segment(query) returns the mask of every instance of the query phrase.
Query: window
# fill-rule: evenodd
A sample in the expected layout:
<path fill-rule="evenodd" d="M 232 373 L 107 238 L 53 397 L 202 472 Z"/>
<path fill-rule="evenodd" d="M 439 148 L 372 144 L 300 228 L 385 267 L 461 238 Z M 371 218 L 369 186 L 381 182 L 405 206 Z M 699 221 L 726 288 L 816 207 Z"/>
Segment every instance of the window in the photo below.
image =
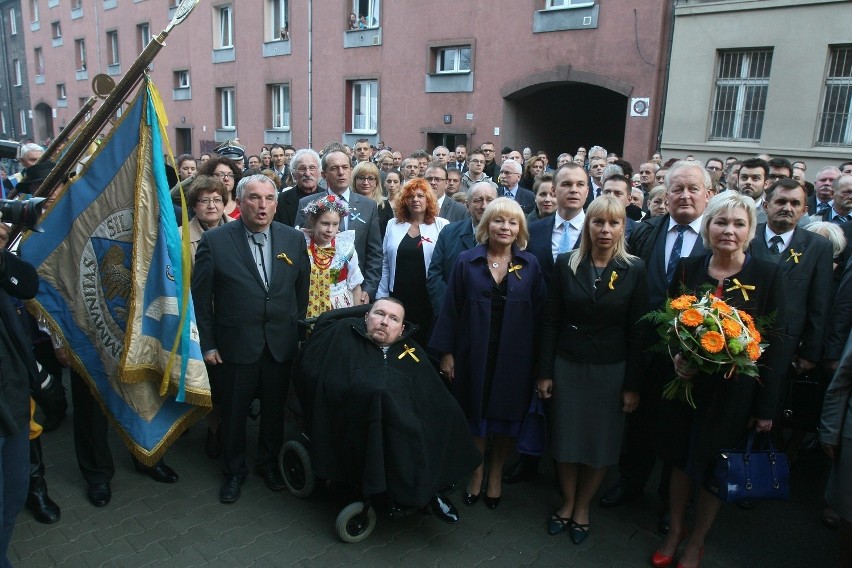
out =
<path fill-rule="evenodd" d="M 351 132 L 356 133 L 373 133 L 377 132 L 378 99 L 378 82 L 374 80 L 369 81 L 355 81 L 351 82 Z"/>
<path fill-rule="evenodd" d="M 34 49 L 35 75 L 44 75 L 45 71 L 45 63 L 42 48 L 38 47 Z"/>
<path fill-rule="evenodd" d="M 458 46 L 452 47 L 442 48 L 438 50 L 436 58 L 436 73 L 450 73 L 469 72 L 471 69 L 471 46 Z"/>
<path fill-rule="evenodd" d="M 57 21 L 51 24 L 52 34 L 52 39 L 58 39 L 62 38 L 61 22 Z"/>
<path fill-rule="evenodd" d="M 271 118 L 271 129 L 279 129 L 284 130 L 290 128 L 290 93 L 288 84 L 275 84 L 269 86 L 270 92 Z"/>
<path fill-rule="evenodd" d="M 27 135 L 27 111 L 23 109 L 19 109 L 20 135 Z"/>
<path fill-rule="evenodd" d="M 40 18 L 39 17 L 39 11 L 38 0 L 30 0 L 31 16 L 31 22 L 34 23 L 39 22 Z"/>
<path fill-rule="evenodd" d="M 86 56 L 85 39 L 76 39 L 75 42 L 76 64 L 77 65 L 76 69 L 79 71 L 83 71 L 86 70 Z"/>
<path fill-rule="evenodd" d="M 817 145 L 836 146 L 852 146 L 852 46 L 832 47 L 830 53 L 830 60 L 825 85 L 822 109 L 819 120 L 819 130 L 817 138 Z"/>
<path fill-rule="evenodd" d="M 715 87 L 715 99 L 712 114 L 710 140 L 727 140 L 760 141 L 772 60 L 772 49 L 747 51 L 727 51 L 719 53 L 718 64 Z"/>
<path fill-rule="evenodd" d="M 174 88 L 190 88 L 190 76 L 188 70 L 180 70 L 174 72 Z"/>
<path fill-rule="evenodd" d="M 572 8 L 589 6 L 594 4 L 594 0 L 546 0 L 545 9 L 551 9 Z"/>
<path fill-rule="evenodd" d="M 22 86 L 22 76 L 21 63 L 19 59 L 14 59 L 13 62 L 14 81 L 14 86 Z"/>
<path fill-rule="evenodd" d="M 17 35 L 17 27 L 16 12 L 15 8 L 10 8 L 9 13 L 10 31 L 10 35 Z"/>
<path fill-rule="evenodd" d="M 353 0 L 353 5 L 352 12 L 355 13 L 359 23 L 359 27 L 364 28 L 377 28 L 380 24 L 380 0 Z"/>
<path fill-rule="evenodd" d="M 219 89 L 220 117 L 219 129 L 235 129 L 235 118 L 234 114 L 235 108 L 235 93 L 233 87 Z"/>
<path fill-rule="evenodd" d="M 118 65 L 120 62 L 120 54 L 118 36 L 118 30 L 107 31 L 108 65 Z"/>
<path fill-rule="evenodd" d="M 264 41 L 289 40 L 288 13 L 288 0 L 266 0 L 266 26 Z"/>
<path fill-rule="evenodd" d="M 66 100 L 67 96 L 65 84 L 57 84 L 57 99 L 60 100 Z"/>
<path fill-rule="evenodd" d="M 142 52 L 151 40 L 150 27 L 149 23 L 145 23 L 137 25 L 137 50 L 140 54 Z"/>
<path fill-rule="evenodd" d="M 80 0 L 72 0 L 71 2 L 71 6 L 72 10 L 77 10 L 82 8 L 82 1 Z"/>
<path fill-rule="evenodd" d="M 217 44 L 215 47 L 220 49 L 233 47 L 233 24 L 232 9 L 231 5 L 217 7 L 218 25 L 218 31 Z"/>

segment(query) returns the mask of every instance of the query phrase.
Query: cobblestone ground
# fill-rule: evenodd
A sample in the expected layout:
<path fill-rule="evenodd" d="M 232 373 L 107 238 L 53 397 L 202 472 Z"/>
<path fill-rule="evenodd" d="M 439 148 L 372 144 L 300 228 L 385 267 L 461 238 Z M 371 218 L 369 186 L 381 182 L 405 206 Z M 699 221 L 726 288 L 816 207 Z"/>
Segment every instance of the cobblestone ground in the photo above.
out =
<path fill-rule="evenodd" d="M 220 476 L 217 465 L 204 455 L 205 424 L 198 424 L 170 449 L 165 460 L 181 475 L 179 484 L 158 484 L 133 470 L 129 454 L 112 433 L 111 442 L 117 466 L 111 503 L 103 509 L 90 506 L 85 495 L 85 484 L 75 462 L 70 416 L 57 431 L 44 435 L 44 449 L 50 494 L 62 507 L 62 520 L 54 525 L 39 525 L 26 510 L 19 516 L 9 554 L 14 567 L 80 567 L 203 566 L 231 567 L 434 566 L 537 566 L 616 567 L 649 566 L 648 557 L 661 540 L 655 531 L 659 502 L 650 490 L 642 499 L 616 509 L 592 508 L 591 533 L 584 545 L 574 546 L 567 535 L 547 536 L 545 522 L 559 501 L 549 460 L 544 460 L 536 482 L 504 487 L 504 498 L 498 509 L 490 511 L 481 503 L 465 508 L 458 490 L 450 495 L 462 514 L 461 523 L 452 527 L 420 512 L 396 521 L 381 521 L 373 534 L 360 544 L 342 544 L 334 530 L 334 520 L 343 503 L 339 496 L 318 494 L 306 499 L 268 491 L 258 476 L 250 476 L 236 505 L 218 503 Z M 751 512 L 725 506 L 708 543 L 704 567 L 796 567 L 837 565 L 837 533 L 820 525 L 821 496 L 826 466 L 821 458 L 801 463 L 793 473 L 794 498 L 788 503 L 761 503 Z M 612 469 L 603 486 L 613 482 L 617 473 Z"/>

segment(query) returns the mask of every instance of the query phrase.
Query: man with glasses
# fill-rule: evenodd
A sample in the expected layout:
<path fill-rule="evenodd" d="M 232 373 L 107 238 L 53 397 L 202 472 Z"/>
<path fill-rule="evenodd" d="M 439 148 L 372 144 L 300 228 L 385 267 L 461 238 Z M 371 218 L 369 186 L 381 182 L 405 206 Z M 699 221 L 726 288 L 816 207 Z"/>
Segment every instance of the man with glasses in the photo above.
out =
<path fill-rule="evenodd" d="M 480 182 L 489 182 L 496 190 L 497 186 L 484 171 L 486 160 L 484 152 L 480 149 L 476 149 L 471 152 L 468 161 L 469 167 L 468 171 L 463 174 L 461 182 L 461 187 L 460 191 L 468 192 L 473 185 Z"/>
<path fill-rule="evenodd" d="M 520 187 L 519 183 L 522 173 L 522 166 L 513 158 L 509 158 L 501 165 L 500 174 L 500 180 L 501 186 L 499 192 L 500 196 L 509 198 L 517 202 L 521 207 L 525 215 L 529 214 L 535 206 L 535 195 L 528 189 Z"/>
<path fill-rule="evenodd" d="M 495 147 L 492 142 L 485 142 L 480 145 L 480 150 L 485 160 L 485 164 L 482 171 L 494 182 L 498 184 L 499 170 L 499 166 L 496 160 Z"/>
<path fill-rule="evenodd" d="M 461 204 L 446 195 L 448 180 L 448 173 L 444 165 L 438 162 L 433 162 L 427 169 L 425 173 L 425 178 L 434 193 L 438 203 L 439 211 L 438 216 L 452 222 L 460 221 L 468 215 L 466 208 Z"/>
<path fill-rule="evenodd" d="M 320 167 L 320 156 L 313 150 L 308 148 L 298 150 L 291 159 L 289 167 L 295 181 L 295 185 L 279 193 L 275 220 L 288 226 L 294 227 L 298 211 L 299 200 L 315 194 L 319 191 Z"/>

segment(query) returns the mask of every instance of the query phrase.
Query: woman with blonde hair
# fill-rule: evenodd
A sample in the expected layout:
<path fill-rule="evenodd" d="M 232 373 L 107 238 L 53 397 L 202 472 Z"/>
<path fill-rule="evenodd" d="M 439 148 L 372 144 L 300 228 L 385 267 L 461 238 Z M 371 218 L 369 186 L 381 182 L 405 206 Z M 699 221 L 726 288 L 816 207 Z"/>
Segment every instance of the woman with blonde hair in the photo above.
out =
<path fill-rule="evenodd" d="M 394 216 L 394 212 L 384 195 L 383 189 L 381 183 L 381 175 L 377 166 L 371 162 L 367 161 L 363 162 L 359 162 L 352 170 L 350 187 L 352 191 L 369 198 L 377 202 L 378 219 L 381 236 L 384 238 L 388 223 Z"/>

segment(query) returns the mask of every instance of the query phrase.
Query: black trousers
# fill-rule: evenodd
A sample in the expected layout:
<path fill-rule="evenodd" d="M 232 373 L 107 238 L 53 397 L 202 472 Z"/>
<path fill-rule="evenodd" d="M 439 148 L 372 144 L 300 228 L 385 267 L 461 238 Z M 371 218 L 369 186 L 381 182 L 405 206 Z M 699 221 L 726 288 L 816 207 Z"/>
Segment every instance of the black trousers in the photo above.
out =
<path fill-rule="evenodd" d="M 221 409 L 222 463 L 222 474 L 244 476 L 249 472 L 246 462 L 246 424 L 251 403 L 254 398 L 260 398 L 260 425 L 256 469 L 262 471 L 277 467 L 277 457 L 283 443 L 284 407 L 289 386 L 292 361 L 277 362 L 266 346 L 260 358 L 256 363 L 245 365 L 225 363 L 216 366 L 211 377 L 211 385 L 214 399 Z"/>
<path fill-rule="evenodd" d="M 71 369 L 70 374 L 71 391 L 73 406 L 73 419 L 75 451 L 79 467 L 84 478 L 89 485 L 105 483 L 109 483 L 115 472 L 115 467 L 107 439 L 108 421 L 85 381 L 81 376 Z"/>

